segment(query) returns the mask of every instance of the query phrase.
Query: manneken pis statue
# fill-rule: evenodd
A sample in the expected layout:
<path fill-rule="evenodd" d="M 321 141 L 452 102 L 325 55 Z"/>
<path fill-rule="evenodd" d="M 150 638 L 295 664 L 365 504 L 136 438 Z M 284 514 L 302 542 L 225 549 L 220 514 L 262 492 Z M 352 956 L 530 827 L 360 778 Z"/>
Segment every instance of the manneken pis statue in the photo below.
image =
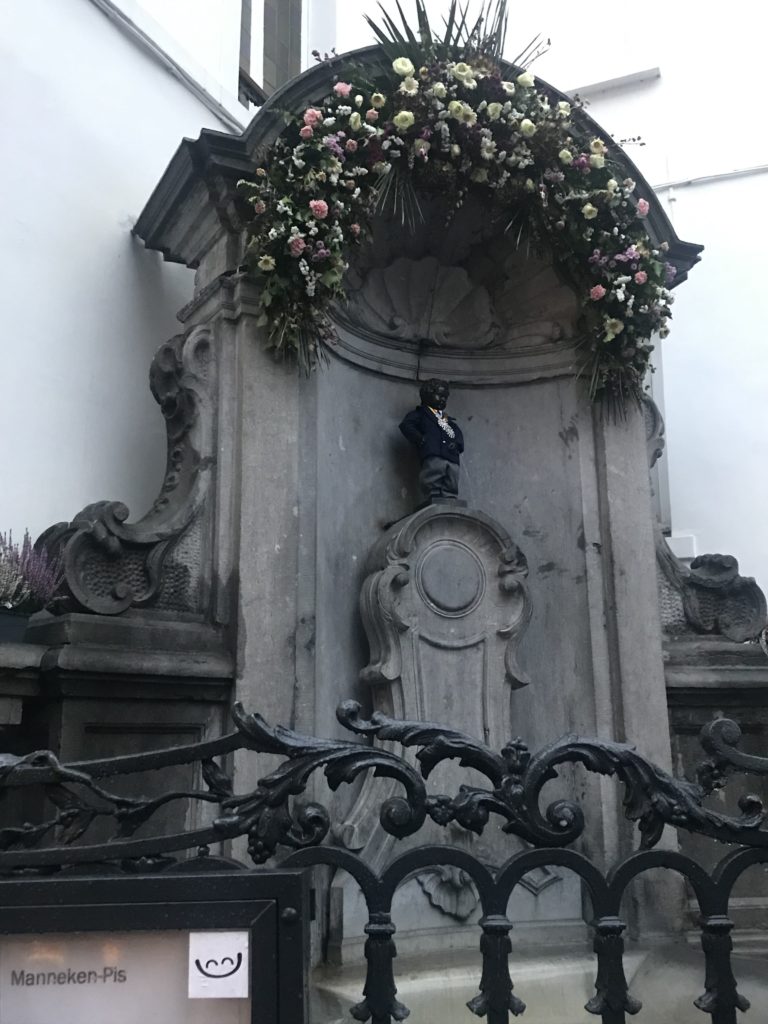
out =
<path fill-rule="evenodd" d="M 449 394 L 448 382 L 438 379 L 429 379 L 423 383 L 420 389 L 421 405 L 407 414 L 398 427 L 402 433 L 417 449 L 421 462 L 419 482 L 427 497 L 431 501 L 457 498 L 460 466 L 460 456 L 464 449 L 463 435 L 455 419 L 444 414 Z"/>

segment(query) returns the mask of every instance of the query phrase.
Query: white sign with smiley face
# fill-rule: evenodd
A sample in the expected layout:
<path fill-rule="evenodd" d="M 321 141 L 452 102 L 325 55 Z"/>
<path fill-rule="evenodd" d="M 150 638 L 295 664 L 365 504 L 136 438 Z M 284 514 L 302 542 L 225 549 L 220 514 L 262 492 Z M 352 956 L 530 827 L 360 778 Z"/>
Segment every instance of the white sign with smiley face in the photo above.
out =
<path fill-rule="evenodd" d="M 204 931 L 189 933 L 189 953 L 188 998 L 193 999 L 217 999 L 221 998 L 240 999 L 248 998 L 250 969 L 249 958 L 249 931 Z"/>

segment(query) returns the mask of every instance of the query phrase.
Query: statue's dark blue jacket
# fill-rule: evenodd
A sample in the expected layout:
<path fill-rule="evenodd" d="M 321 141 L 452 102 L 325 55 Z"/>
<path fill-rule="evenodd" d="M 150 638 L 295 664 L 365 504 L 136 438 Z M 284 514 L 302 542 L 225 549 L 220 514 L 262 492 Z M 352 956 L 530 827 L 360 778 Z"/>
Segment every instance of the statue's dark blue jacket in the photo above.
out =
<path fill-rule="evenodd" d="M 462 432 L 453 418 L 447 418 L 456 435 L 452 440 L 440 426 L 436 417 L 426 406 L 421 405 L 407 414 L 399 426 L 402 433 L 417 449 L 421 460 L 436 456 L 457 464 L 460 462 L 460 455 L 464 449 L 464 442 Z"/>

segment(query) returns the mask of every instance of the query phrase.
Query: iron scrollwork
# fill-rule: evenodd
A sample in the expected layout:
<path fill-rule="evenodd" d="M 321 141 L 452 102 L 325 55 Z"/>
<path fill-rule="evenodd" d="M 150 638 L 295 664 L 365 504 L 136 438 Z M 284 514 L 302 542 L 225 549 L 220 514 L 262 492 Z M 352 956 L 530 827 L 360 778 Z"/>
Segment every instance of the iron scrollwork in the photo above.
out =
<path fill-rule="evenodd" d="M 664 867 L 683 873 L 692 884 L 701 910 L 702 945 L 706 959 L 705 990 L 695 1004 L 717 1024 L 733 1021 L 750 1003 L 738 990 L 732 969 L 728 902 L 733 886 L 747 866 L 768 862 L 768 837 L 763 806 L 756 797 L 742 798 L 738 817 L 707 808 L 706 799 L 735 773 L 768 776 L 768 759 L 739 751 L 739 726 L 727 720 L 714 721 L 701 734 L 706 755 L 693 781 L 674 778 L 626 744 L 566 735 L 533 755 L 520 738 L 510 742 L 498 753 L 463 733 L 435 724 L 396 720 L 376 711 L 366 720 L 358 703 L 348 700 L 336 711 L 340 723 L 362 740 L 320 739 L 274 725 L 236 705 L 233 713 L 235 730 L 220 739 L 147 753 L 64 764 L 47 750 L 22 756 L 0 755 L 0 797 L 22 787 L 40 787 L 54 808 L 53 816 L 40 822 L 9 825 L 0 829 L 0 874 L 49 873 L 73 864 L 100 864 L 134 871 L 173 870 L 177 852 L 247 835 L 250 858 L 261 866 L 282 847 L 290 851 L 283 866 L 300 867 L 323 864 L 349 871 L 362 890 L 369 912 L 365 950 L 368 966 L 363 1000 L 351 1009 L 354 1019 L 381 1024 L 404 1020 L 409 1010 L 396 998 L 394 925 L 391 915 L 393 895 L 405 879 L 436 865 L 465 873 L 476 890 L 480 907 L 482 972 L 478 995 L 467 1003 L 472 1012 L 496 1024 L 523 1012 L 526 1004 L 514 991 L 509 969 L 512 922 L 507 915 L 511 892 L 531 870 L 564 867 L 579 874 L 591 896 L 597 963 L 596 992 L 585 1008 L 609 1024 L 616 1024 L 641 1008 L 629 991 L 623 968 L 622 896 L 635 877 L 649 868 Z M 417 833 L 427 820 L 482 833 L 494 813 L 504 829 L 531 844 L 494 872 L 465 850 L 449 846 L 424 846 L 406 851 L 377 875 L 356 853 L 328 844 L 331 817 L 323 805 L 298 801 L 319 771 L 333 790 L 367 772 L 396 781 L 403 791 L 382 801 L 378 814 L 383 830 L 399 839 Z M 576 801 L 559 799 L 541 809 L 541 789 L 568 762 L 622 781 L 625 813 L 639 827 L 641 850 L 605 876 L 582 854 L 568 848 L 584 831 L 585 813 Z M 666 824 L 739 846 L 710 874 L 689 858 L 671 850 L 654 850 Z M 109 789 L 110 778 L 180 766 L 199 766 L 201 785 L 133 798 Z M 161 807 L 180 801 L 216 806 L 216 816 L 206 826 L 168 834 L 141 835 Z M 281 762 L 248 792 L 237 793 L 226 765 L 228 755 L 241 750 L 277 756 Z M 461 786 L 455 795 L 428 793 L 426 783 L 435 766 L 450 759 L 485 776 L 489 787 Z M 111 819 L 113 835 L 106 841 L 88 842 L 93 825 Z M 390 749 L 391 740 L 416 751 L 415 761 Z M 387 741 L 387 748 L 371 745 L 372 740 Z"/>
<path fill-rule="evenodd" d="M 247 714 L 239 704 L 232 710 L 236 731 L 217 741 L 99 761 L 62 764 L 49 750 L 24 756 L 0 755 L 0 792 L 21 786 L 42 785 L 57 811 L 51 820 L 0 829 L 0 870 L 22 863 L 14 850 L 24 848 L 26 865 L 66 863 L 120 856 L 126 846 L 126 856 L 168 851 L 248 835 L 253 862 L 264 863 L 282 846 L 295 849 L 322 844 L 330 830 L 330 814 L 319 804 L 293 802 L 305 792 L 313 774 L 321 768 L 332 790 L 366 772 L 398 781 L 404 792 L 382 802 L 378 815 L 384 831 L 398 839 L 417 833 L 427 818 L 444 827 L 453 823 L 481 835 L 493 813 L 503 820 L 502 829 L 539 848 L 571 845 L 584 831 L 584 812 L 576 801 L 560 799 L 540 808 L 540 791 L 564 763 L 580 763 L 592 772 L 616 777 L 623 783 L 625 816 L 638 824 L 643 850 L 657 843 L 666 824 L 725 842 L 767 848 L 766 812 L 757 796 L 742 797 L 739 816 L 730 816 L 706 806 L 706 799 L 734 773 L 768 775 L 768 759 L 739 751 L 740 728 L 728 719 L 717 720 L 704 729 L 701 742 L 708 756 L 699 766 L 696 781 L 675 778 L 642 756 L 629 744 L 566 735 L 533 755 L 521 738 L 510 741 L 498 754 L 474 738 L 441 725 L 397 720 L 376 711 L 366 720 L 358 703 L 346 700 L 337 709 L 337 718 L 348 730 L 367 739 L 395 741 L 405 748 L 417 748 L 417 769 L 404 756 L 369 743 L 308 737 L 282 726 L 271 726 L 258 714 Z M 114 794 L 97 780 L 198 761 L 206 789 L 175 790 L 144 798 Z M 137 840 L 132 837 L 163 806 L 181 799 L 218 804 L 219 814 L 207 829 Z M 263 777 L 251 792 L 235 794 L 231 776 L 213 758 L 241 748 L 284 758 L 278 768 Z M 485 775 L 490 787 L 463 786 L 453 795 L 428 793 L 425 782 L 439 762 L 454 760 Z M 112 817 L 115 829 L 107 847 L 79 846 L 95 820 Z M 42 846 L 51 834 L 56 842 Z"/>

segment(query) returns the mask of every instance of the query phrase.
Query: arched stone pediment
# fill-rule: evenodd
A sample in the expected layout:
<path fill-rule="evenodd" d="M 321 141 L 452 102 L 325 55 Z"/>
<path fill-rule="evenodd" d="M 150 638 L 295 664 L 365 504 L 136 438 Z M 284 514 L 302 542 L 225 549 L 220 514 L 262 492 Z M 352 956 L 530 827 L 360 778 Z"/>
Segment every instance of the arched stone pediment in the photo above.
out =
<path fill-rule="evenodd" d="M 167 259 L 196 267 L 218 231 L 240 232 L 243 226 L 236 197 L 236 182 L 253 172 L 285 126 L 284 115 L 285 110 L 301 110 L 328 94 L 333 74 L 353 62 L 361 73 L 373 74 L 386 63 L 386 56 L 377 44 L 317 64 L 276 91 L 256 114 L 241 136 L 235 137 L 205 128 L 196 141 L 183 141 L 137 222 L 135 232 L 149 248 L 161 251 Z M 637 181 L 650 206 L 646 223 L 653 241 L 670 243 L 666 259 L 677 268 L 675 286 L 684 280 L 688 271 L 698 260 L 701 247 L 678 239 L 662 204 L 625 152 L 622 157 L 627 174 Z M 580 117 L 590 132 L 611 147 L 615 141 L 582 110 Z M 569 100 L 568 96 L 538 78 L 537 85 L 549 94 L 552 101 Z M 520 69 L 500 60 L 501 69 L 511 78 Z"/>

